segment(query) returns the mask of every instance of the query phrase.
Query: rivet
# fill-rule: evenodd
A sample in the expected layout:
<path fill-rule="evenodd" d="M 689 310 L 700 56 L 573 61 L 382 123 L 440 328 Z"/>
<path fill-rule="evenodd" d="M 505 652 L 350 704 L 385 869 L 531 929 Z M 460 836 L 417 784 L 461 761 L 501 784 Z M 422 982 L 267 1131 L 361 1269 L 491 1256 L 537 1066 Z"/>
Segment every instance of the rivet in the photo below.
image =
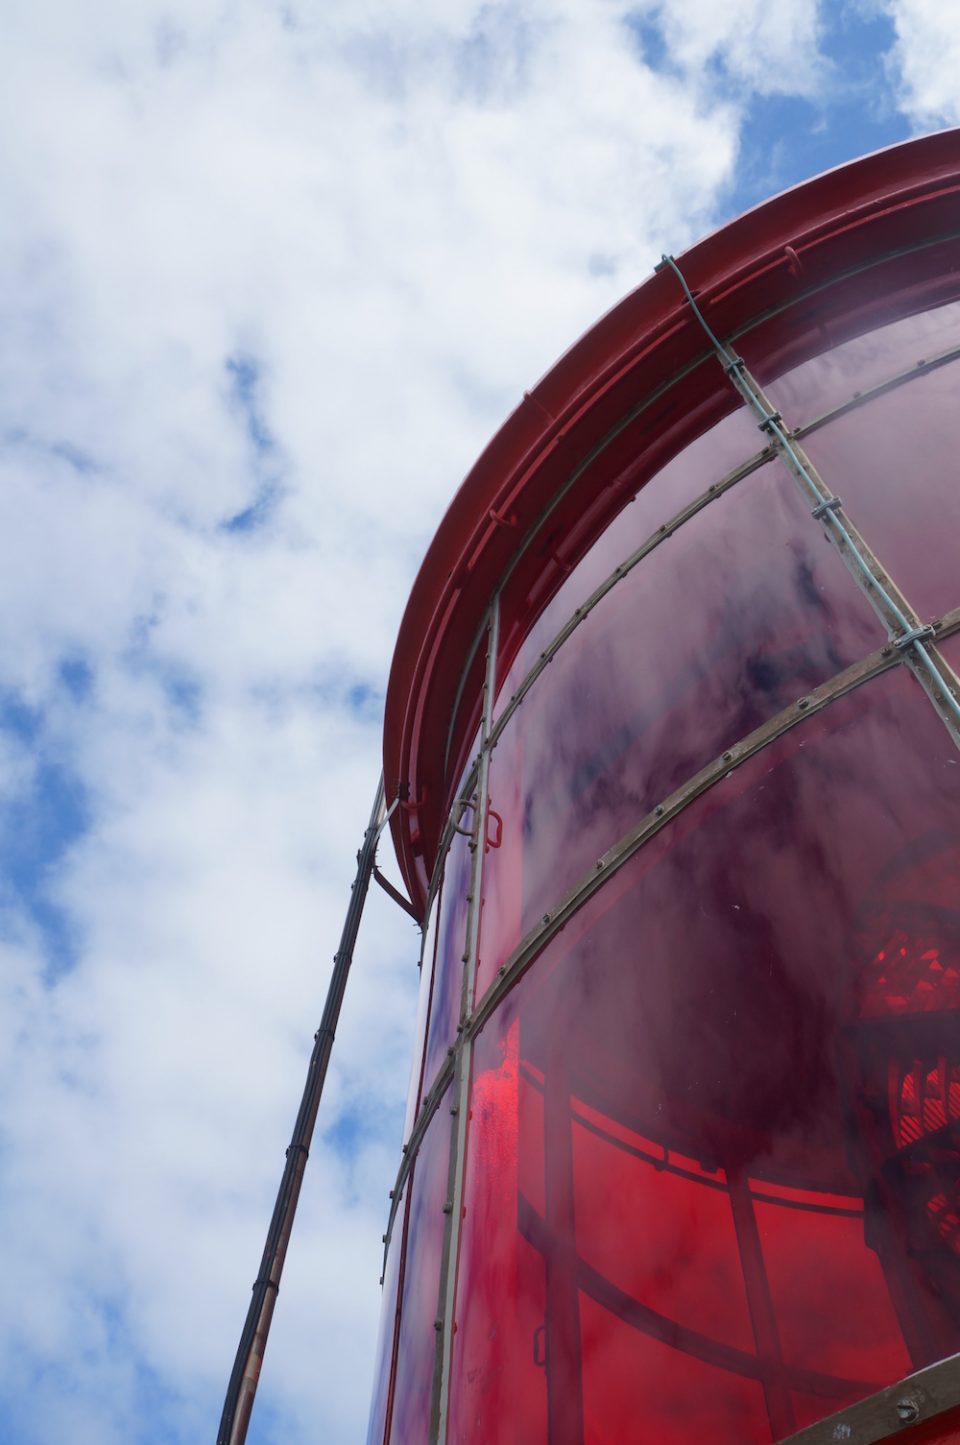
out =
<path fill-rule="evenodd" d="M 549 924 L 550 920 L 550 913 L 545 913 L 542 918 L 542 923 L 545 925 Z"/>
<path fill-rule="evenodd" d="M 723 761 L 728 762 L 732 759 L 732 753 L 728 751 L 723 753 Z"/>
<path fill-rule="evenodd" d="M 393 1200 L 395 1196 L 395 1191 L 390 1189 L 389 1194 L 389 1200 Z"/>
<path fill-rule="evenodd" d="M 804 710 L 808 708 L 809 704 L 809 698 L 803 698 L 798 701 L 797 706 L 799 710 Z"/>
<path fill-rule="evenodd" d="M 386 1244 L 387 1240 L 387 1235 L 385 1234 L 383 1235 L 382 1236 L 382 1243 Z"/>
<path fill-rule="evenodd" d="M 503 977 L 506 973 L 506 966 L 504 965 L 499 967 L 498 972 L 498 976 Z"/>
<path fill-rule="evenodd" d="M 662 805 L 657 805 L 655 809 L 655 815 L 659 817 L 663 815 L 664 809 Z"/>
<path fill-rule="evenodd" d="M 898 1401 L 896 1406 L 898 1419 L 903 1424 L 912 1424 L 919 1418 L 920 1411 L 918 1402 L 910 1397 L 904 1397 Z"/>
<path fill-rule="evenodd" d="M 888 645 L 883 647 L 881 651 L 881 656 L 887 657 L 892 654 L 893 650 L 892 646 Z"/>
<path fill-rule="evenodd" d="M 443 1206 L 443 1211 L 446 1215 L 452 1213 L 453 1206 L 451 1201 L 446 1201 Z"/>
<path fill-rule="evenodd" d="M 443 1327 L 443 1323 L 442 1319 L 438 1318 L 434 1322 L 434 1327 L 435 1331 L 440 1332 Z"/>
<path fill-rule="evenodd" d="M 601 870 L 604 865 L 604 861 L 602 858 L 597 860 L 596 865 L 596 870 Z"/>

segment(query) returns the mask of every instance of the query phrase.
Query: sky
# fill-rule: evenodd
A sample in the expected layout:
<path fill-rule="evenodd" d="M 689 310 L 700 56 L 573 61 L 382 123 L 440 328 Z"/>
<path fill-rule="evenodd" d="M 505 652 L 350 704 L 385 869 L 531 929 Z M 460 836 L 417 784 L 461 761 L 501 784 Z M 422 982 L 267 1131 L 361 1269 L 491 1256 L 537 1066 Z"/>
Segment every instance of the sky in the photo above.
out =
<path fill-rule="evenodd" d="M 0 125 L 0 1351 L 0 1445 L 176 1445 L 214 1438 L 379 771 L 383 692 L 402 609 L 429 538 L 472 460 L 526 390 L 594 319 L 650 273 L 656 261 L 775 192 L 866 151 L 960 121 L 960 8 L 934 0 L 486 0 L 5 0 Z M 364 1438 L 378 1312 L 381 1239 L 398 1158 L 417 980 L 418 930 L 376 891 L 364 921 L 249 1438 L 256 1445 L 350 1445 Z"/>

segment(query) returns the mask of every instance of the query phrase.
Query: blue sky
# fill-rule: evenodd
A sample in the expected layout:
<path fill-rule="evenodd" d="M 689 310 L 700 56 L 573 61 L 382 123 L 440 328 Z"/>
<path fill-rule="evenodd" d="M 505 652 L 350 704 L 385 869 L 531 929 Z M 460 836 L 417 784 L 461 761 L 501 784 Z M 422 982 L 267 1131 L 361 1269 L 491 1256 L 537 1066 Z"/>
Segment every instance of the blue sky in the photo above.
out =
<path fill-rule="evenodd" d="M 519 397 L 587 325 L 652 271 L 654 261 L 778 190 L 869 150 L 960 120 L 960 14 L 932 0 L 639 0 L 92 0 L 14 0 L 6 9 L 0 193 L 0 1245 L 0 1442 L 4 1445 L 161 1445 L 212 1438 L 299 1093 L 379 764 L 379 722 L 394 636 L 422 552 L 462 474 Z M 347 1445 L 363 1437 L 379 1303 L 380 1238 L 397 1158 L 414 1006 L 417 940 L 408 920 L 378 895 L 365 922 L 250 1439 Z"/>

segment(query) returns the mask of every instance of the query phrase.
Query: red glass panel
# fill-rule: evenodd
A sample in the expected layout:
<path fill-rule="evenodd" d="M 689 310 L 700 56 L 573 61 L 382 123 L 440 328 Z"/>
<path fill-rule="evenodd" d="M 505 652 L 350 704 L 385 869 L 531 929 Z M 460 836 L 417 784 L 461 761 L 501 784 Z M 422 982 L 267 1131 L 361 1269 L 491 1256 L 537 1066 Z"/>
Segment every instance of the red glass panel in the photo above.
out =
<path fill-rule="evenodd" d="M 475 1044 L 449 1441 L 521 1440 L 527 1445 L 661 1444 L 766 1445 L 960 1347 L 960 754 L 907 669 L 899 667 L 794 728 L 718 784 L 651 840 L 581 908 L 501 1003 Z"/>
<path fill-rule="evenodd" d="M 556 557 L 552 579 L 548 566 L 542 578 L 543 596 L 549 596 L 549 587 L 560 587 L 544 608 L 542 596 L 514 599 L 507 583 L 501 617 L 497 713 L 517 688 L 543 650 L 569 620 L 576 609 L 631 553 L 688 504 L 744 461 L 763 450 L 765 442 L 752 416 L 742 409 L 734 412 L 693 442 L 649 480 L 606 529 L 563 582 L 563 558 Z M 531 544 L 544 548 L 549 559 L 560 539 L 543 538 Z M 518 647 L 517 637 L 529 624 L 530 629 Z"/>
<path fill-rule="evenodd" d="M 814 465 L 843 502 L 845 510 L 890 576 L 922 618 L 929 619 L 958 604 L 956 539 L 960 532 L 960 489 L 956 482 L 956 459 L 960 443 L 960 423 L 956 403 L 960 363 L 952 363 L 882 396 L 809 436 L 804 443 Z"/>
<path fill-rule="evenodd" d="M 426 1131 L 415 1161 L 410 1189 L 410 1206 L 397 1355 L 396 1377 L 389 1439 L 395 1445 L 411 1445 L 429 1438 L 438 1334 L 434 1326 L 438 1315 L 441 1258 L 447 1217 L 444 1210 L 448 1189 L 452 1117 L 449 1108 L 450 1091 L 446 1092 Z"/>
<path fill-rule="evenodd" d="M 447 855 L 441 888 L 434 979 L 422 1086 L 425 1093 L 429 1090 L 455 1036 L 460 1016 L 464 970 L 463 956 L 466 939 L 467 901 L 473 856 L 467 835 L 455 833 Z M 473 825 L 473 811 L 469 808 L 464 815 L 462 826 L 468 829 Z"/>
<path fill-rule="evenodd" d="M 658 1445 L 691 1445 L 720 1440 L 769 1442 L 772 1438 L 764 1407 L 763 1389 L 758 1381 L 740 1377 L 730 1378 L 715 1366 L 654 1339 L 646 1340 L 643 1352 L 638 1355 L 635 1330 L 583 1294 L 580 1299 L 583 1352 L 583 1432 L 568 1435 L 569 1442 L 654 1442 Z"/>
<path fill-rule="evenodd" d="M 501 847 L 486 852 L 478 986 L 481 993 L 524 932 L 620 837 L 662 798 L 729 746 L 808 690 L 882 643 L 885 633 L 838 557 L 826 545 L 786 469 L 768 464 L 683 527 L 612 590 L 559 651 L 509 722 L 491 758 L 490 805 L 503 820 Z"/>
<path fill-rule="evenodd" d="M 960 1445 L 960 1409 L 954 1409 L 943 1413 L 943 1415 L 916 1428 L 897 1435 L 898 1445 Z"/>
<path fill-rule="evenodd" d="M 421 956 L 417 1019 L 415 1024 L 414 1047 L 402 1139 L 407 1140 L 419 1110 L 423 1091 L 424 1054 L 426 1033 L 432 992 L 439 911 L 439 898 L 434 902 L 423 940 Z"/>
<path fill-rule="evenodd" d="M 451 1445 L 531 1445 L 547 1441 L 544 1277 L 543 1258 L 520 1232 L 527 1191 L 543 1190 L 542 1172 L 537 1180 L 536 1160 L 542 1160 L 542 1113 L 518 1067 L 518 1028 L 501 1032 L 491 1029 L 476 1042 L 466 1164 L 464 1217 L 458 1272 L 447 1442 Z M 518 1116 L 531 1126 L 531 1148 L 518 1154 Z"/>
<path fill-rule="evenodd" d="M 393 1233 L 386 1260 L 377 1347 L 373 1394 L 367 1437 L 367 1445 L 383 1445 L 394 1371 L 400 1266 L 406 1237 L 407 1191 L 405 1186 L 401 1194 L 395 1218 Z"/>
<path fill-rule="evenodd" d="M 919 360 L 929 360 L 960 345 L 960 303 L 953 302 L 933 310 L 906 317 L 828 350 L 764 385 L 766 393 L 791 428 L 806 423 L 863 392 L 912 368 Z M 752 367 L 753 348 L 748 334 L 741 342 L 741 353 Z M 763 381 L 766 369 L 759 363 L 756 374 Z"/>

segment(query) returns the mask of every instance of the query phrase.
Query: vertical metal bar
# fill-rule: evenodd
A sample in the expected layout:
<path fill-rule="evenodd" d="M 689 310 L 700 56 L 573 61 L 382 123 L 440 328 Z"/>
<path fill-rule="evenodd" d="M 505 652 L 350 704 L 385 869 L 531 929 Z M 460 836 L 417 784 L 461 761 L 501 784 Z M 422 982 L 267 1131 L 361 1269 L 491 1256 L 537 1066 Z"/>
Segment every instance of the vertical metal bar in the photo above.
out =
<path fill-rule="evenodd" d="M 747 1182 L 735 1173 L 728 1173 L 730 1199 L 749 1311 L 758 1355 L 764 1367 L 762 1385 L 773 1439 L 778 1440 L 796 1430 L 796 1419 L 784 1369 L 778 1328 L 761 1246 L 753 1200 Z"/>
<path fill-rule="evenodd" d="M 316 1034 L 302 1098 L 297 1116 L 259 1270 L 228 1385 L 216 1445 L 244 1445 L 302 1181 L 364 905 L 375 862 L 378 838 L 386 817 L 384 802 L 384 779 L 381 775 L 363 842 L 357 856 L 358 865 L 320 1026 Z"/>
<path fill-rule="evenodd" d="M 548 1445 L 583 1445 L 584 1433 L 582 1361 L 575 1219 L 571 1090 L 567 1070 L 558 1062 L 545 1073 L 544 1102 L 544 1172 L 547 1245 L 545 1260 L 545 1303 Z"/>
<path fill-rule="evenodd" d="M 486 840 L 489 793 L 489 764 L 499 638 L 499 598 L 495 598 L 490 608 L 481 733 L 481 749 L 472 861 L 459 1040 L 450 1106 L 454 1117 L 448 1200 L 449 1210 L 441 1276 L 438 1320 L 439 1348 L 435 1381 L 435 1412 L 431 1422 L 431 1442 L 444 1442 L 447 1429 L 454 1328 L 455 1295 L 465 1168 L 466 1131 L 469 1109 L 473 1046 L 472 1040 L 462 1027 L 471 1014 L 475 987 L 479 938 L 483 860 Z"/>

